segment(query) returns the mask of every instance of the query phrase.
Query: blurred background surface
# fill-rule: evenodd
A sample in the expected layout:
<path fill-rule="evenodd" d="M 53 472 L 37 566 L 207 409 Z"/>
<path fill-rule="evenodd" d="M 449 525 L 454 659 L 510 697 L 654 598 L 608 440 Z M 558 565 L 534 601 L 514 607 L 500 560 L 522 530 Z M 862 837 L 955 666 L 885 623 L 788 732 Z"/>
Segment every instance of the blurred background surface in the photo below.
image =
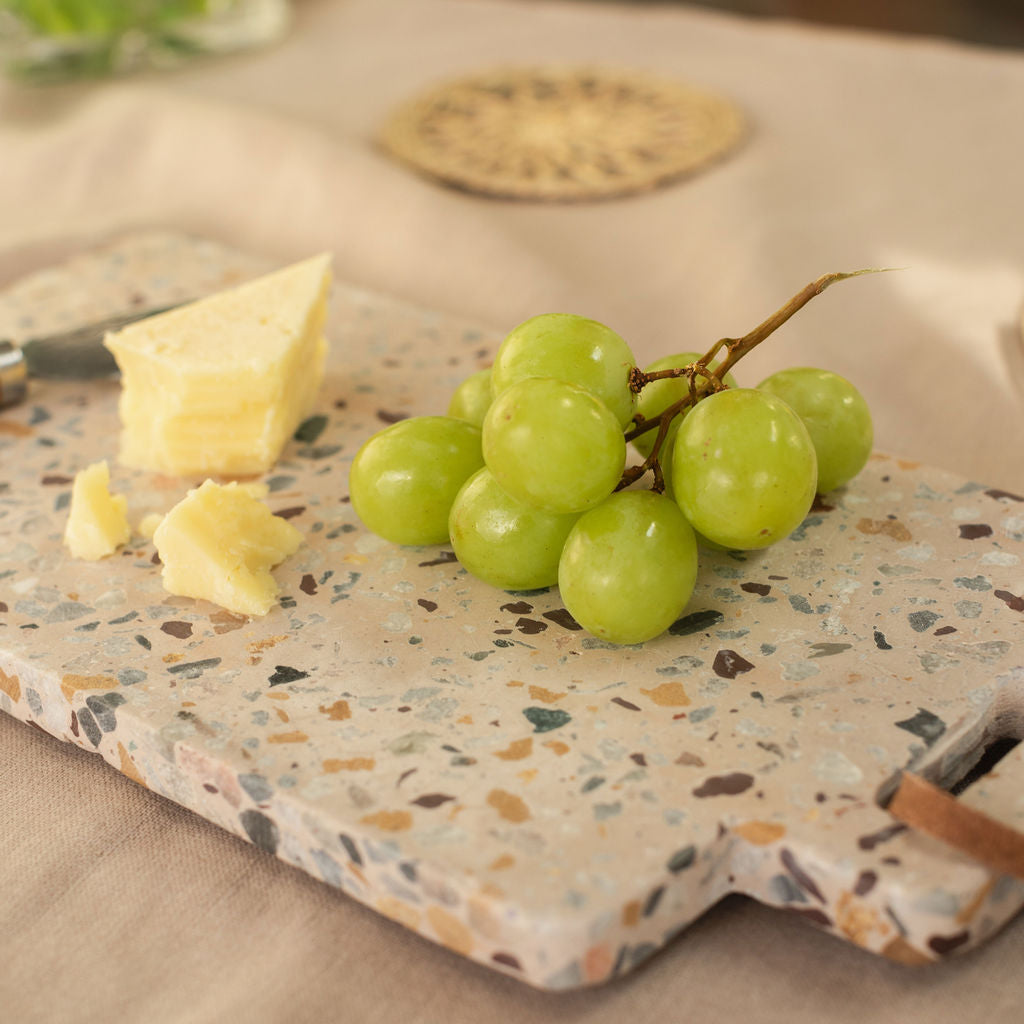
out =
<path fill-rule="evenodd" d="M 710 8 L 758 17 L 783 18 L 833 25 L 919 35 L 939 36 L 999 47 L 1024 47 L 1024 0 L 688 0 L 689 6 Z M 680 0 L 640 0 L 647 3 L 675 4 Z"/>

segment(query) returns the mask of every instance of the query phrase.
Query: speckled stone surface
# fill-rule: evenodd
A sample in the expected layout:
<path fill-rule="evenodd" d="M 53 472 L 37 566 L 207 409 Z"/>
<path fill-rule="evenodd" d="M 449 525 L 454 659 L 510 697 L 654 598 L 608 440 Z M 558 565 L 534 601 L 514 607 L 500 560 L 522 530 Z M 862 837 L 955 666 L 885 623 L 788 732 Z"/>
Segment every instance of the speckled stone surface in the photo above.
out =
<path fill-rule="evenodd" d="M 318 407 L 266 479 L 269 506 L 305 533 L 305 546 L 276 571 L 283 598 L 265 619 L 248 619 L 162 591 L 154 547 L 141 539 L 99 563 L 73 562 L 60 542 L 74 472 L 102 457 L 112 459 L 112 487 L 128 495 L 130 522 L 169 508 L 196 482 L 125 470 L 115 465 L 117 383 L 35 383 L 28 403 L 0 414 L 0 709 L 97 754 L 138 781 L 439 943 L 532 984 L 557 989 L 604 981 L 641 963 L 728 891 L 746 893 L 875 952 L 906 962 L 924 962 L 972 947 L 991 934 L 1024 904 L 1024 886 L 895 821 L 879 804 L 905 766 L 936 778 L 960 775 L 987 733 L 1024 711 L 1024 502 L 1017 496 L 879 454 L 853 484 L 818 504 L 792 538 L 761 554 L 705 554 L 693 603 L 668 634 L 644 646 L 615 648 L 578 631 L 554 591 L 496 592 L 461 572 L 448 547 L 397 548 L 367 533 L 346 500 L 348 462 L 366 436 L 399 416 L 443 411 L 452 386 L 492 357 L 500 335 L 341 285 L 334 289 L 329 367 Z M 101 305 L 127 280 L 147 301 L 184 269 L 189 246 L 166 237 L 157 270 L 141 274 L 128 251 L 114 269 L 109 251 L 85 268 L 92 300 Z M 963 795 L 1019 828 L 1023 764 L 1018 747 L 998 777 Z M 35 320 L 24 289 L 0 302 L 0 323 L 28 332 L 58 315 L 51 305 Z"/>

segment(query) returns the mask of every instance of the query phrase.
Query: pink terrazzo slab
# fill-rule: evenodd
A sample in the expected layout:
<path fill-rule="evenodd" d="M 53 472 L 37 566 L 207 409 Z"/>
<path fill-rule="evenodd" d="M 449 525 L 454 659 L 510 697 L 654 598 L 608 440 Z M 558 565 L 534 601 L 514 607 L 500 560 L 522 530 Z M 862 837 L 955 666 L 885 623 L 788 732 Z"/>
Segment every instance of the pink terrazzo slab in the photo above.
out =
<path fill-rule="evenodd" d="M 100 563 L 74 562 L 60 543 L 74 473 L 94 460 L 111 459 L 113 487 L 128 496 L 131 521 L 169 508 L 193 482 L 125 470 L 116 465 L 118 383 L 34 383 L 29 401 L 0 415 L 0 709 L 103 757 L 127 775 L 439 943 L 534 985 L 557 989 L 604 981 L 639 965 L 727 892 L 745 893 L 871 950 L 904 962 L 926 962 L 979 944 L 1024 905 L 1024 886 L 897 822 L 880 804 L 905 766 L 946 782 L 965 774 L 986 739 L 1024 717 L 1024 501 L 1013 495 L 879 453 L 852 485 L 820 502 L 790 539 L 760 554 L 706 554 L 692 605 L 666 635 L 643 646 L 617 648 L 589 637 L 567 616 L 556 590 L 514 594 L 496 591 L 463 573 L 447 547 L 397 548 L 366 532 L 346 500 L 348 462 L 366 437 L 398 416 L 441 412 L 456 382 L 491 359 L 501 334 L 339 284 L 333 296 L 330 363 L 318 407 L 268 475 L 268 504 L 306 534 L 305 546 L 276 571 L 283 599 L 264 619 L 250 619 L 163 592 L 153 544 L 140 540 Z M 159 303 L 170 286 L 211 287 L 228 268 L 262 269 L 258 262 L 195 240 L 163 235 L 137 237 L 80 260 L 35 315 L 29 281 L 0 298 L 0 336 L 15 323 L 23 337 L 61 319 L 54 302 L 105 314 L 126 292 Z M 1002 772 L 966 798 L 1020 828 L 1020 747 Z"/>

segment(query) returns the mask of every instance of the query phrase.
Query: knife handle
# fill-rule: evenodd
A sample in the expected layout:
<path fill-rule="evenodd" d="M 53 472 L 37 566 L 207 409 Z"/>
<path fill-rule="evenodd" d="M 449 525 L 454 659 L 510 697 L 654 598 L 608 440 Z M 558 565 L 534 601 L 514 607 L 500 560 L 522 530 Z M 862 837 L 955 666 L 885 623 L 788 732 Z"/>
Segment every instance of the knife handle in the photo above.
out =
<path fill-rule="evenodd" d="M 15 404 L 24 398 L 27 388 L 27 368 L 23 351 L 9 340 L 0 339 L 0 409 Z"/>

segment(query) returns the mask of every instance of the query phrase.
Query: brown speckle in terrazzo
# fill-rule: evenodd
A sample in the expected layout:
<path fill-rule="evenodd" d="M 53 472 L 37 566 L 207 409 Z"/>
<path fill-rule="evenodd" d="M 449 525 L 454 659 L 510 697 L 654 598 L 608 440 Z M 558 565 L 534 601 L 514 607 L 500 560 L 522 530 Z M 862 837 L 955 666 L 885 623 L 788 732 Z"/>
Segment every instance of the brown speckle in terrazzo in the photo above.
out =
<path fill-rule="evenodd" d="M 435 559 L 430 560 L 418 563 L 418 567 L 425 568 L 453 563 L 457 561 L 454 551 L 442 550 Z"/>
<path fill-rule="evenodd" d="M 974 540 L 991 536 L 993 532 L 991 525 L 981 523 L 977 524 L 959 524 L 959 536 L 961 539 Z"/>
<path fill-rule="evenodd" d="M 908 830 L 908 826 L 901 823 L 896 823 L 870 834 L 859 837 L 857 843 L 858 847 L 862 850 L 869 851 L 873 850 L 879 845 Z"/>
<path fill-rule="evenodd" d="M 740 772 L 733 772 L 707 778 L 703 783 L 692 791 L 694 796 L 701 798 L 707 798 L 721 796 L 733 796 L 744 792 L 754 785 L 754 777 L 748 773 Z"/>
<path fill-rule="evenodd" d="M 410 802 L 417 806 L 429 809 L 438 807 L 449 801 L 454 801 L 455 797 L 449 794 L 437 793 L 430 793 L 419 796 Z"/>
<path fill-rule="evenodd" d="M 864 870 L 858 876 L 853 890 L 856 895 L 862 897 L 868 894 L 875 886 L 878 880 L 878 876 L 876 872 L 872 870 Z"/>
<path fill-rule="evenodd" d="M 969 933 L 966 929 L 953 935 L 947 936 L 936 935 L 930 938 L 928 942 L 929 948 L 939 955 L 945 957 L 966 943 L 969 938 Z"/>
<path fill-rule="evenodd" d="M 192 636 L 193 628 L 191 622 L 172 620 L 163 623 L 160 627 L 161 631 L 169 635 L 179 639 L 186 639 Z"/>
<path fill-rule="evenodd" d="M 750 671 L 754 668 L 753 664 L 734 651 L 727 649 L 717 651 L 713 664 L 713 669 L 717 676 L 728 679 L 735 679 L 737 675 Z"/>
<path fill-rule="evenodd" d="M 628 710 L 639 712 L 641 710 L 639 706 L 621 697 L 617 696 L 612 698 L 611 697 L 611 702 L 616 704 Z"/>
<path fill-rule="evenodd" d="M 547 623 L 538 620 L 525 617 L 520 617 L 515 624 L 517 629 L 521 632 L 527 635 L 535 635 L 542 632 L 548 628 Z"/>
<path fill-rule="evenodd" d="M 668 632 L 670 636 L 681 637 L 707 631 L 721 623 L 724 619 L 723 613 L 716 610 L 706 610 L 687 614 L 670 626 Z"/>
<path fill-rule="evenodd" d="M 791 850 L 784 847 L 780 852 L 780 860 L 788 873 L 797 884 L 800 889 L 823 904 L 828 903 L 825 897 L 815 882 L 799 864 Z"/>
<path fill-rule="evenodd" d="M 557 608 L 546 612 L 542 613 L 543 617 L 551 621 L 565 629 L 573 631 L 580 631 L 582 628 L 579 624 L 565 608 Z"/>
<path fill-rule="evenodd" d="M 1002 601 L 1012 610 L 1018 612 L 1024 612 L 1024 596 L 1015 595 L 1005 590 L 996 589 L 993 595 Z"/>

